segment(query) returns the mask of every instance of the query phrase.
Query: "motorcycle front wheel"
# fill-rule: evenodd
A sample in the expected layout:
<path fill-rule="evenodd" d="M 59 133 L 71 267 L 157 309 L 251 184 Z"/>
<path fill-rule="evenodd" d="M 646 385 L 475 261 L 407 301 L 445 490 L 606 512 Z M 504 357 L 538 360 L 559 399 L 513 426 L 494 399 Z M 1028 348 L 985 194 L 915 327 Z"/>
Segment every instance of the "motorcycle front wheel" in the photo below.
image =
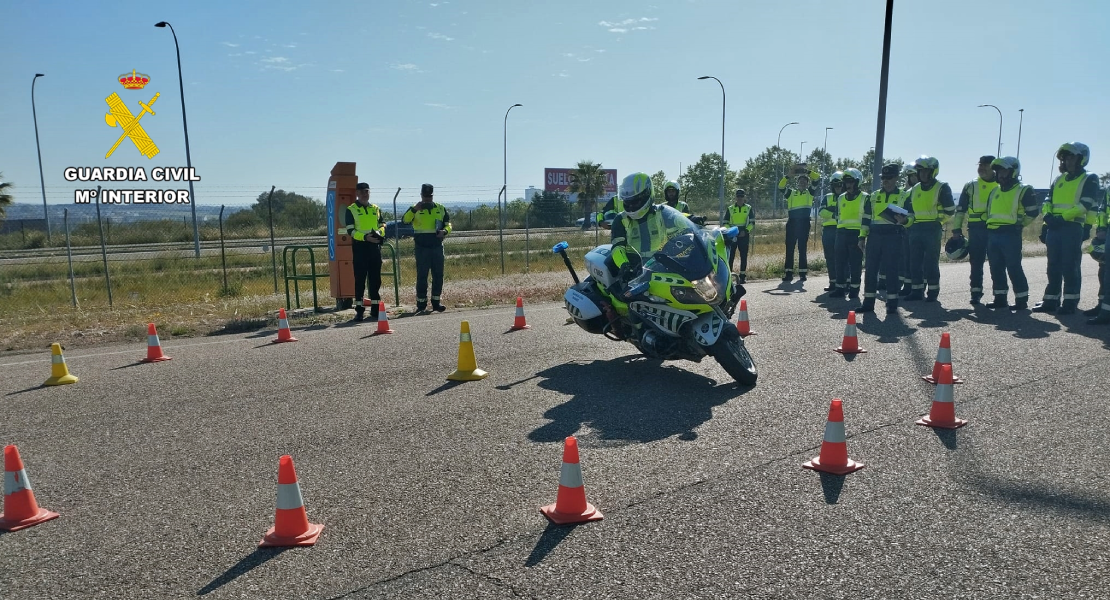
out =
<path fill-rule="evenodd" d="M 735 327 L 726 327 L 716 342 L 708 348 L 709 352 L 725 371 L 739 383 L 743 385 L 754 386 L 757 380 L 758 374 L 754 361 L 747 349 L 740 334 Z"/>

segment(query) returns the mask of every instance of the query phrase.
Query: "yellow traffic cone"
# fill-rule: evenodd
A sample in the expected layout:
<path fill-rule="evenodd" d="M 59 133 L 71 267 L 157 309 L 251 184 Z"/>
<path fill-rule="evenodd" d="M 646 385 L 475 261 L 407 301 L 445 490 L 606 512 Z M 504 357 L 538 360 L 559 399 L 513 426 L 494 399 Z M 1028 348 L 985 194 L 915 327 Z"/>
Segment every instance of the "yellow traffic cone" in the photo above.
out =
<path fill-rule="evenodd" d="M 76 383 L 79 377 L 70 374 L 62 353 L 62 346 L 58 343 L 53 343 L 51 346 L 52 359 L 51 376 L 43 384 L 47 386 L 52 386 Z"/>
<path fill-rule="evenodd" d="M 488 377 L 488 373 L 482 370 L 477 368 L 475 355 L 471 338 L 470 330 L 468 321 L 463 320 L 461 324 L 460 340 L 458 354 L 458 369 L 446 377 L 448 380 L 461 381 L 475 381 Z"/>

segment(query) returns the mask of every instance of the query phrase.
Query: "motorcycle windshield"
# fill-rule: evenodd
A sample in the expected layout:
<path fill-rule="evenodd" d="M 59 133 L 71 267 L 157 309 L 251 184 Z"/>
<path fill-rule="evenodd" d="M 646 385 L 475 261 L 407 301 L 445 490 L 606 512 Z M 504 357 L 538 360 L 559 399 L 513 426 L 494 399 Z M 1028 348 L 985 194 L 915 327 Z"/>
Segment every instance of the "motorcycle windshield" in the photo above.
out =
<path fill-rule="evenodd" d="M 661 249 L 652 256 L 644 265 L 645 271 L 651 273 L 659 272 L 676 273 L 692 281 L 709 276 L 715 271 L 715 265 L 711 262 L 708 245 L 716 243 L 714 234 L 700 228 L 679 213 L 673 223 L 674 227 L 668 227 L 668 239 Z"/>

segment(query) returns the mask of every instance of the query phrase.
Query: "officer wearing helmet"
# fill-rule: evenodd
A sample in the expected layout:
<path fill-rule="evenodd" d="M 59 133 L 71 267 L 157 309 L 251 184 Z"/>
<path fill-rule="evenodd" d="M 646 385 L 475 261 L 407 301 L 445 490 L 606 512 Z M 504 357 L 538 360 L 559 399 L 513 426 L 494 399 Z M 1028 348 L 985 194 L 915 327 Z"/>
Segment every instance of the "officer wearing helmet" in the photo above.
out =
<path fill-rule="evenodd" d="M 1087 320 L 1088 324 L 1105 324 L 1110 323 L 1110 284 L 1110 268 L 1105 260 L 1105 246 L 1108 224 L 1110 224 L 1110 190 L 1106 190 L 1103 196 L 1103 201 L 1099 207 L 1096 222 L 1097 228 L 1095 237 L 1090 247 L 1090 253 L 1092 257 L 1099 265 L 1098 275 L 1099 285 L 1098 305 L 1084 312 L 1084 314 L 1093 318 Z"/>
<path fill-rule="evenodd" d="M 741 262 L 740 270 L 737 274 L 739 284 L 746 283 L 746 273 L 751 231 L 753 230 L 755 220 L 753 207 L 746 202 L 746 191 L 738 188 L 735 193 L 735 199 L 734 204 L 729 206 L 727 212 L 727 220 L 721 223 L 722 227 L 736 226 L 740 231 L 734 240 L 728 242 L 730 270 L 734 270 L 735 255 L 740 254 Z"/>
<path fill-rule="evenodd" d="M 1100 192 L 1098 177 L 1085 171 L 1090 155 L 1089 149 L 1084 143 L 1072 142 L 1060 146 L 1056 155 L 1065 174 L 1056 178 L 1051 187 L 1049 196 L 1041 208 L 1047 228 L 1046 241 L 1048 260 L 1047 272 L 1048 282 L 1042 301 L 1033 308 L 1033 312 L 1054 312 L 1061 315 L 1072 314 L 1076 311 L 1081 291 L 1081 260 L 1086 212 L 1097 209 Z"/>
<path fill-rule="evenodd" d="M 837 212 L 838 218 L 836 248 L 836 267 L 837 283 L 836 288 L 829 293 L 830 297 L 846 298 L 854 301 L 859 298 L 862 271 L 863 251 L 859 238 L 863 223 L 863 209 L 869 195 L 861 192 L 859 186 L 862 181 L 862 174 L 858 169 L 850 168 L 843 171 L 844 192 L 838 197 Z"/>
<path fill-rule="evenodd" d="M 814 205 L 814 195 L 813 182 L 819 175 L 806 169 L 804 164 L 800 164 L 795 167 L 795 188 L 788 188 L 788 178 L 783 177 L 777 187 L 783 191 L 788 215 L 786 227 L 786 250 L 783 281 L 788 283 L 793 277 L 795 247 L 798 253 L 797 273 L 801 281 L 806 281 L 808 272 L 807 247 L 810 230 L 811 212 Z"/>
<path fill-rule="evenodd" d="M 680 185 L 675 181 L 667 181 L 664 185 L 663 193 L 664 203 L 672 208 L 674 208 L 685 215 L 690 217 L 690 211 L 687 203 L 679 199 L 680 195 Z"/>
<path fill-rule="evenodd" d="M 939 265 L 941 239 L 943 235 L 943 222 L 954 214 L 955 210 L 951 189 L 947 183 L 938 180 L 939 162 L 935 157 L 923 156 L 915 160 L 914 167 L 919 181 L 910 191 L 904 208 L 909 211 L 908 226 L 911 290 L 907 300 L 917 300 L 936 301 L 939 295 L 940 274 Z"/>
<path fill-rule="evenodd" d="M 903 226 L 908 220 L 901 206 L 902 190 L 897 186 L 901 168 L 896 164 L 886 164 L 881 169 L 881 188 L 873 193 L 864 202 L 862 226 L 860 230 L 860 245 L 864 251 L 867 265 L 864 287 L 864 301 L 856 310 L 862 313 L 874 311 L 879 275 L 884 274 L 886 310 L 888 314 L 897 313 L 899 285 L 897 275 L 901 257 Z"/>
<path fill-rule="evenodd" d="M 949 252 L 950 257 L 955 253 L 965 254 L 970 257 L 971 272 L 970 279 L 971 305 L 979 305 L 983 294 L 983 279 L 987 248 L 986 208 L 991 191 L 998 186 L 992 167 L 996 157 L 987 154 L 979 159 L 977 180 L 965 184 L 957 204 L 956 213 L 952 223 L 952 236 L 946 248 Z M 962 229 L 966 222 L 968 236 L 964 237 Z"/>
<path fill-rule="evenodd" d="M 1015 310 L 1022 310 L 1028 307 L 1029 286 L 1021 264 L 1022 256 L 1022 229 L 1035 220 L 1039 210 L 1032 186 L 1020 184 L 1020 163 L 1016 157 L 1003 157 L 992 161 L 991 167 L 998 185 L 990 192 L 984 217 L 987 234 L 987 255 L 992 283 L 993 302 L 986 305 L 991 308 L 1008 308 L 1008 296 L 1007 273 L 1015 294 Z"/>
<path fill-rule="evenodd" d="M 899 281 L 901 285 L 901 290 L 898 295 L 903 299 L 907 298 L 912 292 L 912 286 L 909 274 L 909 260 L 910 252 L 908 235 L 902 235 L 902 245 L 901 262 L 899 268 Z M 904 208 L 908 202 L 910 190 L 919 182 L 916 171 L 913 164 L 905 164 L 902 169 L 902 175 L 907 179 L 903 188 L 903 193 L 900 205 Z M 880 281 L 883 276 L 880 273 Z M 884 285 L 880 282 L 880 286 Z"/>
<path fill-rule="evenodd" d="M 623 204 L 618 195 L 613 195 L 596 216 L 599 227 L 603 229 L 610 230 L 614 221 L 623 210 Z"/>
<path fill-rule="evenodd" d="M 837 206 L 838 198 L 843 192 L 843 171 L 837 171 L 829 177 L 830 193 L 825 195 L 821 202 L 818 214 L 822 224 L 822 246 L 829 278 L 829 285 L 822 291 L 833 292 L 836 288 L 836 252 L 837 220 Z"/>
<path fill-rule="evenodd" d="M 630 268 L 642 263 L 642 257 L 649 256 L 661 249 L 672 234 L 687 230 L 689 221 L 677 210 L 665 204 L 656 205 L 652 203 L 653 191 L 651 177 L 644 172 L 630 174 L 622 181 L 618 193 L 624 210 L 613 223 L 611 232 L 612 249 L 606 263 L 613 275 L 619 275 L 627 264 Z M 640 256 L 640 261 L 635 261 L 630 255 Z"/>

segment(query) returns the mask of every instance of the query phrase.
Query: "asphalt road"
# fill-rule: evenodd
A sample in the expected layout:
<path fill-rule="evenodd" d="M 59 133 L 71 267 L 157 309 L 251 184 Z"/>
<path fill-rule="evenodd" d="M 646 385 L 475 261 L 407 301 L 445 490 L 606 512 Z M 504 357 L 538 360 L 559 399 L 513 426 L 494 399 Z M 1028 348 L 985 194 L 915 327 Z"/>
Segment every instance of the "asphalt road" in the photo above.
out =
<path fill-rule="evenodd" d="M 530 330 L 511 332 L 512 307 L 391 319 L 395 335 L 369 337 L 374 325 L 294 328 L 298 343 L 271 345 L 275 330 L 165 344 L 171 362 L 139 364 L 146 345 L 115 346 L 66 354 L 77 385 L 40 388 L 50 369 L 48 353 L 0 357 L 0 389 L 5 414 L 0 442 L 18 444 L 40 506 L 62 513 L 59 519 L 0 537 L 0 595 L 12 598 L 715 598 L 1107 598 L 1110 569 L 1110 420 L 1106 406 L 1109 327 L 1087 326 L 1083 316 L 1016 315 L 967 305 L 967 263 L 945 266 L 940 304 L 909 303 L 898 318 L 868 314 L 858 327 L 865 353 L 850 360 L 831 350 L 841 343 L 849 303 L 816 301 L 825 278 L 784 288 L 774 282 L 747 286 L 753 336 L 747 340 L 761 372 L 757 387 L 738 388 L 715 363 L 659 363 L 635 357 L 630 347 L 567 326 L 561 304 L 525 304 Z M 274 518 L 278 458 L 293 455 L 310 521 L 326 525 L 316 547 L 257 551 L 255 547 Z M 537 508 L 555 501 L 564 436 L 578 436 L 587 498 L 605 514 L 605 520 L 576 527 L 550 527 Z M 913 425 L 929 409 L 935 389 L 918 377 L 932 368 L 941 333 L 951 332 L 955 372 L 968 382 L 955 387 L 955 408 L 971 424 L 951 433 Z M 867 468 L 842 478 L 801 469 L 818 451 L 831 398 L 843 398 L 849 455 Z M 452 385 L 461 319 L 469 320 L 484 381 Z M 1045 259 L 1026 259 L 1035 299 L 1043 292 Z M 1095 304 L 1095 264 L 1086 259 L 1082 309 Z"/>

